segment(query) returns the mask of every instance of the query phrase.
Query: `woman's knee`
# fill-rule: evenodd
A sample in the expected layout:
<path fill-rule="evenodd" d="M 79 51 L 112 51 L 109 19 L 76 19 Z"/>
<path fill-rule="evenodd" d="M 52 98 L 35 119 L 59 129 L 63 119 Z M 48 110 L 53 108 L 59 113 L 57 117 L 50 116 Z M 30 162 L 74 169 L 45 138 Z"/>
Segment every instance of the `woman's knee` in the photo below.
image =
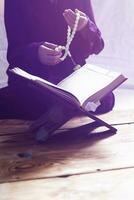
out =
<path fill-rule="evenodd" d="M 115 97 L 113 93 L 114 92 L 111 92 L 103 98 L 100 102 L 101 104 L 97 109 L 95 112 L 95 114 L 101 114 L 106 113 L 112 110 L 115 104 Z"/>

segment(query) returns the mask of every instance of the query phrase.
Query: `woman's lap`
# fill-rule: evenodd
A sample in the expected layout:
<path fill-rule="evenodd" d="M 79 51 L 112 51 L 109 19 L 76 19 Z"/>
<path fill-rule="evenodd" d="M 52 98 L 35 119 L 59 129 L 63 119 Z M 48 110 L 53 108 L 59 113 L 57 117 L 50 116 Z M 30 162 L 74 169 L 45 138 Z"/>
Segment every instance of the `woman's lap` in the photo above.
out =
<path fill-rule="evenodd" d="M 7 118 L 5 119 L 10 118 L 29 119 L 35 119 L 39 117 L 44 111 L 45 113 L 45 103 L 43 103 L 44 99 L 33 90 L 31 88 L 27 88 L 27 90 L 26 91 L 17 88 L 9 87 L 7 87 L 0 90 L 0 119 Z"/>
<path fill-rule="evenodd" d="M 112 110 L 115 104 L 115 97 L 113 93 L 114 92 L 111 92 L 105 96 L 100 102 L 101 102 L 101 104 L 97 109 L 94 114 L 101 114 L 106 113 Z"/>
<path fill-rule="evenodd" d="M 52 104 L 56 104 L 57 102 L 56 100 L 55 102 L 53 101 L 51 102 L 50 98 L 43 95 L 39 95 L 38 91 L 35 90 L 31 88 L 27 87 L 25 89 L 21 87 L 20 88 L 6 87 L 7 88 L 2 88 L 0 91 L 0 119 L 7 119 L 11 118 L 12 119 L 14 118 L 31 120 L 36 119 L 39 117 L 50 108 Z M 101 100 L 101 104 L 97 109 L 94 114 L 100 114 L 108 112 L 112 110 L 114 106 L 115 100 L 114 95 L 113 93 L 109 93 L 108 95 Z"/>

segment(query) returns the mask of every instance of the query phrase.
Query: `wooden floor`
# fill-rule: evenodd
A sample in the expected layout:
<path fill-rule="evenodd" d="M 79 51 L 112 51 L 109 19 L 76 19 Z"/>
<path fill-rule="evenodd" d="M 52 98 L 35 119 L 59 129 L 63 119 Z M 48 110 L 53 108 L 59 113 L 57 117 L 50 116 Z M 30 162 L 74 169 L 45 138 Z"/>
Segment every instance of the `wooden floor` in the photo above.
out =
<path fill-rule="evenodd" d="M 29 122 L 11 120 L 5 121 L 0 121 L 0 200 L 64 200 L 114 200 L 129 200 L 134 199 L 134 128 L 134 110 L 127 111 L 116 111 L 100 116 L 102 119 L 115 126 L 118 130 L 117 134 L 112 136 L 102 133 L 95 133 L 91 135 L 89 131 L 90 130 L 89 119 L 84 117 L 79 117 L 72 120 L 59 130 L 59 133 L 48 140 L 46 144 L 40 145 L 36 144 L 35 140 L 29 134 L 25 132 L 29 126 Z"/>

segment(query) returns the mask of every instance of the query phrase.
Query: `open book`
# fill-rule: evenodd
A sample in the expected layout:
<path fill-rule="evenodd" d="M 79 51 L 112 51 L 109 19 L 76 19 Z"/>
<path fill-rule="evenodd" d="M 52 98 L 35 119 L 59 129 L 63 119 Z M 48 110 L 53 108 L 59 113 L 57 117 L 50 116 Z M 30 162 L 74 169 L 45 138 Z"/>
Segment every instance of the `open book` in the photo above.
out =
<path fill-rule="evenodd" d="M 97 66 L 89 64 L 85 64 L 84 66 L 74 72 L 56 85 L 36 76 L 34 76 L 24 71 L 19 68 L 15 68 L 11 70 L 14 73 L 28 80 L 42 88 L 44 87 L 45 88 L 52 93 L 60 97 L 64 100 L 78 107 L 82 107 L 84 110 L 89 111 L 95 111 L 101 99 L 110 92 L 112 91 L 125 81 L 128 78 L 126 78 L 121 74 L 120 73 L 111 71 Z"/>

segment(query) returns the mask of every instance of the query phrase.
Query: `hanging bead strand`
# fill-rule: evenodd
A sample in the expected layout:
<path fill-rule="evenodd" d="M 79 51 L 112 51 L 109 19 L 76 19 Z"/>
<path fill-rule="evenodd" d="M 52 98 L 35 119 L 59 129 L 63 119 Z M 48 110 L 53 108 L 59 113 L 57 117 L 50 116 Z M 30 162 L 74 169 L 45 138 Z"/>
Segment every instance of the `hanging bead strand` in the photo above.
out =
<path fill-rule="evenodd" d="M 65 51 L 64 55 L 60 58 L 62 62 L 63 61 L 64 61 L 68 55 L 71 57 L 71 54 L 69 50 L 70 48 L 70 46 L 73 40 L 76 33 L 80 17 L 80 14 L 77 10 L 76 14 L 76 18 L 73 30 L 72 29 L 72 33 L 71 34 L 71 29 L 68 25 L 67 36 L 67 43 L 65 47 L 64 46 L 60 46 L 58 47 Z"/>

